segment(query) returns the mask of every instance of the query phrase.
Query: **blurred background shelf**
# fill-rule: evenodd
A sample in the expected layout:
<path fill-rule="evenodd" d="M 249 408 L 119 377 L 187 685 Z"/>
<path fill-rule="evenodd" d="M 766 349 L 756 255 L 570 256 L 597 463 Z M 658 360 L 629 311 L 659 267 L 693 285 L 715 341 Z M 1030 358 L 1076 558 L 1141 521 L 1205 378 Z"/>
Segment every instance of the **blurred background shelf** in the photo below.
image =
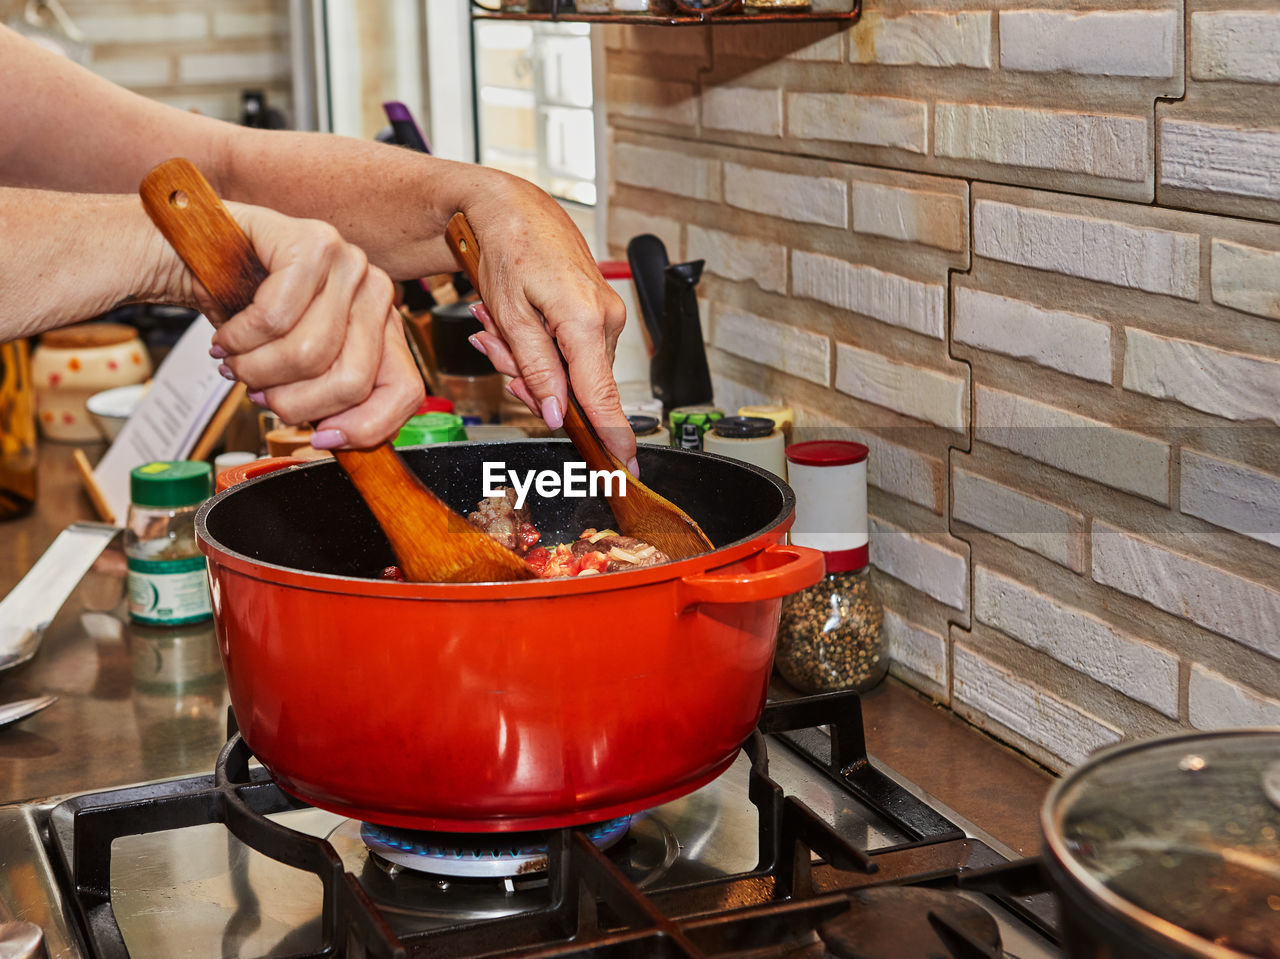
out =
<path fill-rule="evenodd" d="M 756 8 L 747 13 L 739 3 L 722 10 L 704 10 L 688 13 L 673 9 L 639 12 L 610 11 L 592 12 L 579 12 L 570 4 L 552 4 L 550 9 L 536 11 L 492 8 L 478 3 L 472 3 L 472 17 L 478 20 L 494 20 L 625 24 L 632 25 L 685 26 L 690 25 L 755 23 L 856 21 L 861 14 L 861 0 L 855 0 L 849 10 L 769 8 Z"/>

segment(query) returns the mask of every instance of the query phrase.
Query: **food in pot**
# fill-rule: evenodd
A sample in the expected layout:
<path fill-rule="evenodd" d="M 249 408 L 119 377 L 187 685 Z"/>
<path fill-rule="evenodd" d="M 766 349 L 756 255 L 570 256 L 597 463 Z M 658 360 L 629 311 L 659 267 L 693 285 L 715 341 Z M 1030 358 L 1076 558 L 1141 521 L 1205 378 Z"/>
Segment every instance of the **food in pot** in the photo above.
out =
<path fill-rule="evenodd" d="M 470 522 L 523 557 L 541 578 L 588 575 L 653 565 L 670 561 L 669 557 L 653 545 L 612 530 L 586 529 L 574 543 L 562 543 L 549 547 L 536 545 L 542 536 L 532 524 L 529 510 L 516 508 L 516 492 L 507 486 L 500 495 L 481 499 L 477 509 L 466 517 Z"/>
<path fill-rule="evenodd" d="M 509 549 L 523 556 L 539 541 L 541 535 L 532 524 L 530 511 L 526 508 L 516 508 L 517 494 L 512 487 L 503 487 L 500 495 L 484 498 L 477 505 L 477 510 L 469 514 L 467 520 Z"/>

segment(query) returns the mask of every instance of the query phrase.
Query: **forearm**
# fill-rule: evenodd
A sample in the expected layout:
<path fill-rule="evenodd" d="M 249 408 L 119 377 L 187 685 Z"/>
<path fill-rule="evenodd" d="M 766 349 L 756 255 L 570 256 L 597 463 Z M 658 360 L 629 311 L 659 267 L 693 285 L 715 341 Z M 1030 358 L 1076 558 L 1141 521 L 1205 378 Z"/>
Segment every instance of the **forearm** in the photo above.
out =
<path fill-rule="evenodd" d="M 33 334 L 65 324 L 98 316 L 123 302 L 144 301 L 193 304 L 194 296 L 185 272 L 147 216 L 136 196 L 66 194 L 48 191 L 0 188 L 0 262 L 0 341 Z"/>
<path fill-rule="evenodd" d="M 558 228 L 558 241 L 579 235 L 566 214 L 542 192 L 527 182 L 493 169 L 428 156 L 396 146 L 327 135 L 238 129 L 219 143 L 221 153 L 216 162 L 221 178 L 217 185 L 228 198 L 271 207 L 287 214 L 323 219 L 368 253 L 372 261 L 398 280 L 457 270 L 458 265 L 443 240 L 444 227 L 455 212 L 464 211 L 479 236 L 501 223 L 502 232 L 510 237 L 526 216 L 546 231 L 549 216 Z"/>

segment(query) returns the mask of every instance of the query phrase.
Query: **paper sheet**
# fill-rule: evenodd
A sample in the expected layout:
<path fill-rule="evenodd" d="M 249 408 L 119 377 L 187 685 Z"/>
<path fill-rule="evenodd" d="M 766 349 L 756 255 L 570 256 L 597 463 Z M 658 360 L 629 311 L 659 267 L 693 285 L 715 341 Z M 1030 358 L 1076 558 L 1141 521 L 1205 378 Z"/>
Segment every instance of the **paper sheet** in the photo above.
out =
<path fill-rule="evenodd" d="M 189 454 L 233 385 L 218 373 L 219 361 L 209 356 L 208 351 L 214 329 L 205 317 L 199 315 L 163 360 L 141 402 L 94 470 L 94 478 L 114 515 L 113 521 L 118 527 L 124 524 L 129 501 L 129 473 L 135 467 L 151 461 L 183 459 Z"/>

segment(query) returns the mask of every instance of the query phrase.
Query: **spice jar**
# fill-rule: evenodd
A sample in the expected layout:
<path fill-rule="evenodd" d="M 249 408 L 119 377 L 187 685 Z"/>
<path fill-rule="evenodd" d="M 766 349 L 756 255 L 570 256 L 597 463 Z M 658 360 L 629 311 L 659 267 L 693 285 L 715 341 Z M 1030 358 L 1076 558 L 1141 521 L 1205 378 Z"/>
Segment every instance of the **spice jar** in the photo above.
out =
<path fill-rule="evenodd" d="M 785 443 L 781 431 L 777 429 L 771 419 L 760 417 L 735 416 L 722 418 L 713 423 L 710 430 L 703 436 L 703 451 L 727 456 L 765 469 L 786 481 L 786 462 L 784 454 Z"/>
<path fill-rule="evenodd" d="M 127 560 L 128 604 L 131 621 L 150 626 L 169 626 L 189 624 L 209 619 L 212 614 L 205 559 L 196 542 L 194 521 L 198 506 L 212 494 L 212 472 L 208 463 L 193 461 L 160 461 L 136 467 L 130 473 L 130 503 L 124 537 L 124 549 Z"/>
<path fill-rule="evenodd" d="M 659 421 L 657 417 L 646 415 L 627 415 L 627 419 L 635 436 L 637 443 L 660 445 L 665 446 L 670 445 L 670 433 Z"/>
<path fill-rule="evenodd" d="M 669 418 L 672 446 L 682 449 L 702 450 L 703 446 L 703 437 L 714 422 L 724 417 L 724 412 L 713 405 L 695 405 L 674 408 L 670 411 Z"/>
<path fill-rule="evenodd" d="M 888 670 L 888 656 L 883 633 L 883 610 L 870 577 L 866 508 L 866 445 L 843 441 L 810 441 L 786 447 L 789 481 L 796 495 L 796 519 L 791 534 L 792 543 L 822 550 L 826 563 L 826 574 L 821 582 L 784 598 L 775 664 L 780 675 L 800 692 L 812 693 L 842 690 L 866 691 L 881 681 Z"/>
<path fill-rule="evenodd" d="M 455 413 L 462 418 L 464 425 L 475 425 L 498 422 L 504 394 L 503 378 L 486 356 L 470 344 L 469 337 L 483 330 L 482 324 L 471 314 L 468 303 L 460 302 L 432 308 L 431 337 L 436 366 L 436 376 L 441 393 L 453 403 Z"/>

